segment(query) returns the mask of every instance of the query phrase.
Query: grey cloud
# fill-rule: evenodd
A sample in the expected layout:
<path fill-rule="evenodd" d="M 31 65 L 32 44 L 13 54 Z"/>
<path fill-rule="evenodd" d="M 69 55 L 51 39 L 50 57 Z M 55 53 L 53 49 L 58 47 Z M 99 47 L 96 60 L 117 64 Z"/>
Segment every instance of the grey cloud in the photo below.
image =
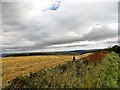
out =
<path fill-rule="evenodd" d="M 2 22 L 3 24 L 12 25 L 10 26 L 23 25 L 21 24 L 25 23 L 25 18 L 24 17 L 27 12 L 28 11 L 33 9 L 31 8 L 34 8 L 31 3 L 17 2 L 2 2 Z"/>
<path fill-rule="evenodd" d="M 115 44 L 119 42 L 117 41 L 110 41 L 105 43 L 115 43 Z"/>
<path fill-rule="evenodd" d="M 110 28 L 107 27 L 109 26 L 103 25 L 102 27 L 98 28 L 94 28 L 87 34 L 82 37 L 85 39 L 90 41 L 94 40 L 92 41 L 98 41 L 102 40 L 116 37 L 118 35 L 118 31 L 117 30 L 113 30 Z"/>
<path fill-rule="evenodd" d="M 21 14 L 19 7 L 18 9 L 18 5 L 21 3 L 17 3 L 13 2 L 15 3 L 9 2 L 2 2 L 2 12 L 3 24 L 5 24 L 10 25 L 8 24 L 12 25 L 16 24 L 20 24 L 21 18 L 20 20 L 21 16 L 20 14 Z M 18 11 L 19 11 L 19 12 L 18 13 Z"/>
<path fill-rule="evenodd" d="M 29 3 L 21 3 L 4 2 L 2 6 L 3 6 L 3 45 L 8 45 L 8 47 L 4 48 L 5 51 L 10 50 L 10 49 L 14 51 L 24 50 L 25 51 L 29 50 L 42 49 L 46 49 L 50 47 L 48 46 L 54 45 L 58 45 L 76 42 L 77 41 L 98 41 L 103 40 L 114 37 L 117 35 L 117 31 L 109 29 L 107 26 L 102 26 L 100 29 L 94 28 L 91 31 L 90 28 L 99 23 L 102 24 L 106 25 L 109 23 L 113 23 L 117 21 L 117 3 L 90 3 L 82 3 L 76 2 L 70 3 L 67 1 L 62 2 L 62 3 L 60 8 L 54 12 L 48 11 L 49 12 L 44 12 L 43 15 L 36 15 L 32 17 L 28 18 L 29 16 L 29 11 L 31 11 L 34 9 L 34 5 L 33 5 Z M 70 47 L 73 48 L 78 46 L 76 45 L 70 45 L 66 47 Z M 74 35 L 70 34 L 70 32 L 72 32 L 76 34 Z M 9 45 L 13 45 L 15 47 L 9 47 Z M 27 43 L 29 41 L 30 45 Z M 83 47 L 85 46 L 87 45 L 83 45 Z"/>
<path fill-rule="evenodd" d="M 62 48 L 65 47 L 63 48 L 68 47 L 79 47 L 88 46 L 90 44 L 87 44 L 83 45 L 73 45 L 61 46 L 53 46 L 49 48 Z"/>

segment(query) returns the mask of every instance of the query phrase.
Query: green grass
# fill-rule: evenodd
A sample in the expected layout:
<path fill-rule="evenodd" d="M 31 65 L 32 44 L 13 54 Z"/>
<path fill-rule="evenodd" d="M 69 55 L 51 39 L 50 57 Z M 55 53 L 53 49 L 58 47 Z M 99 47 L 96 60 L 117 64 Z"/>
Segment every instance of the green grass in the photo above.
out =
<path fill-rule="evenodd" d="M 112 52 L 107 54 L 106 54 L 104 58 L 98 63 L 97 64 L 92 61 L 93 60 L 88 60 L 84 58 L 84 60 L 79 60 L 72 62 L 70 61 L 52 68 L 45 69 L 35 73 L 30 73 L 30 75 L 28 76 L 22 77 L 18 77 L 15 79 L 11 81 L 10 80 L 9 86 L 5 87 L 10 89 L 15 88 L 55 88 L 53 87 L 58 88 L 116 88 L 120 87 L 120 72 L 119 74 L 120 66 L 119 68 L 120 62 L 120 58 L 116 53 Z"/>

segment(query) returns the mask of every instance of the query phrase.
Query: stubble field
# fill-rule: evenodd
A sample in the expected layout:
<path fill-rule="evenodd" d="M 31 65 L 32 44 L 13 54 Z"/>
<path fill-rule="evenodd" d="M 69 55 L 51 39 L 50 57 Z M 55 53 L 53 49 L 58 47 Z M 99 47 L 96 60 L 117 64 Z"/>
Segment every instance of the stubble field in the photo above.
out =
<path fill-rule="evenodd" d="M 2 61 L 2 81 L 5 82 L 9 81 L 17 77 L 22 76 L 29 75 L 31 71 L 33 73 L 41 70 L 47 68 L 55 66 L 66 62 L 67 61 L 72 61 L 73 59 L 73 55 L 46 55 L 44 56 L 29 56 L 13 57 L 6 57 L 1 59 Z M 77 58 L 75 59 L 79 59 L 87 56 L 91 54 L 90 53 L 86 53 L 88 54 L 78 55 L 74 56 Z"/>

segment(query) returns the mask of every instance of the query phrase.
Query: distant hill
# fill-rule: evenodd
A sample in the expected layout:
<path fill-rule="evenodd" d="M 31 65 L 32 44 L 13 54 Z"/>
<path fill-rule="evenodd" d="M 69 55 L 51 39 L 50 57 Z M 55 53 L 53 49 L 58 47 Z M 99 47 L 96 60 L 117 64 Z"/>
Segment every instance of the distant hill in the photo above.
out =
<path fill-rule="evenodd" d="M 70 55 L 78 54 L 82 54 L 87 53 L 100 51 L 105 50 L 113 51 L 117 53 L 120 53 L 120 46 L 116 45 L 115 46 L 103 49 L 95 49 L 83 50 L 79 50 L 67 51 L 53 52 L 33 52 L 19 53 L 8 53 L 0 54 L 0 57 L 8 57 L 13 56 L 11 57 L 25 56 L 31 56 L 44 55 L 68 55 L 72 54 Z"/>
<path fill-rule="evenodd" d="M 102 49 L 92 49 L 90 50 L 79 50 L 67 51 L 53 52 L 33 52 L 19 53 L 5 53 L 0 56 L 3 57 L 12 57 L 25 56 L 31 56 L 44 55 L 68 55 L 81 54 L 89 52 L 92 52 L 97 51 Z"/>

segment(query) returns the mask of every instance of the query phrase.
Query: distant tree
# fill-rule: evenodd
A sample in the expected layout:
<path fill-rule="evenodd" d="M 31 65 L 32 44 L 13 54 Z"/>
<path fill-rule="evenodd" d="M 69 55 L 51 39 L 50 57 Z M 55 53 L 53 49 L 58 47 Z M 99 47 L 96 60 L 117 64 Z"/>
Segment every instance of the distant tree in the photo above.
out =
<path fill-rule="evenodd" d="M 112 47 L 112 51 L 117 52 L 115 53 L 120 53 L 120 46 L 116 45 Z"/>

